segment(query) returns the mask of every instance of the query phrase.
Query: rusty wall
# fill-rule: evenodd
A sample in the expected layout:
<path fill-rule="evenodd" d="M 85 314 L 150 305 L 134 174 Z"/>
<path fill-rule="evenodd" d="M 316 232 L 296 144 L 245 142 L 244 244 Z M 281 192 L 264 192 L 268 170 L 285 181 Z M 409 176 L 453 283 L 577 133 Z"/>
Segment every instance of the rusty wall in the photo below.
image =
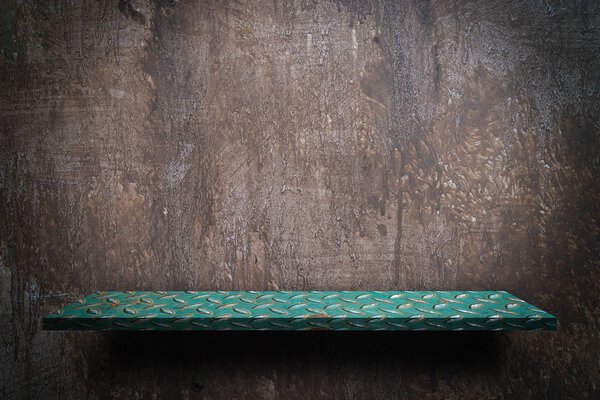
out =
<path fill-rule="evenodd" d="M 582 399 L 600 397 L 600 304 L 600 2 L 587 0 L 373 1 L 290 0 L 286 1 L 64 1 L 8 0 L 0 2 L 0 364 L 0 398 L 88 399 L 215 398 Z M 252 289 L 444 289 L 507 290 L 559 316 L 558 333 L 464 334 L 281 334 L 126 334 L 41 332 L 41 316 L 65 303 L 97 289 L 179 290 Z"/>

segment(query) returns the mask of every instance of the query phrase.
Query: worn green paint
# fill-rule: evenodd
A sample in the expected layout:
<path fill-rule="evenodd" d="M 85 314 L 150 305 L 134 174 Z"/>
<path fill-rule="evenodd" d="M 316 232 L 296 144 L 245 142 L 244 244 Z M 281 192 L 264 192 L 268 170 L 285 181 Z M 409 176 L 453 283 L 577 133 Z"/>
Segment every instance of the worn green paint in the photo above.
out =
<path fill-rule="evenodd" d="M 504 291 L 263 291 L 161 292 L 110 291 L 95 293 L 67 306 L 44 318 L 44 329 L 59 330 L 326 330 L 555 330 L 557 322 L 555 317 Z"/>

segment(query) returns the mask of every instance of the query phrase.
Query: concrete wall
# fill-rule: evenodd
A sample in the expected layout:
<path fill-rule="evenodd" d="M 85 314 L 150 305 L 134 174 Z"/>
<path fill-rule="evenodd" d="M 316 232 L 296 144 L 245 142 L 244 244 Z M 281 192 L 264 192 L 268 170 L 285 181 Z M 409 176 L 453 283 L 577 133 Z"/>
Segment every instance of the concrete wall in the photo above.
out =
<path fill-rule="evenodd" d="M 599 397 L 600 244 L 600 2 L 583 0 L 379 1 L 75 1 L 0 1 L 0 389 L 2 399 L 298 398 L 499 399 L 579 399 Z M 560 317 L 559 333 L 463 334 L 223 334 L 129 334 L 41 332 L 41 316 L 66 303 L 97 289 L 177 290 L 254 289 L 497 289 L 511 292 Z"/>

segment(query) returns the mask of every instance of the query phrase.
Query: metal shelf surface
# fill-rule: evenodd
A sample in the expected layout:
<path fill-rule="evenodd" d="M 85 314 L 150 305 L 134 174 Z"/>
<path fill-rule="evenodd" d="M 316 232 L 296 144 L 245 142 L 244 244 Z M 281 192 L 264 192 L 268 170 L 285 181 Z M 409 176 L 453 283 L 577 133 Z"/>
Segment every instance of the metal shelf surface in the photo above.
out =
<path fill-rule="evenodd" d="M 108 291 L 94 293 L 43 318 L 43 328 L 49 330 L 158 330 L 162 331 L 199 330 L 390 330 L 396 331 L 415 330 L 502 330 L 506 331 L 525 330 L 557 330 L 557 320 L 554 316 L 504 291 L 254 291 L 123 291 Z"/>

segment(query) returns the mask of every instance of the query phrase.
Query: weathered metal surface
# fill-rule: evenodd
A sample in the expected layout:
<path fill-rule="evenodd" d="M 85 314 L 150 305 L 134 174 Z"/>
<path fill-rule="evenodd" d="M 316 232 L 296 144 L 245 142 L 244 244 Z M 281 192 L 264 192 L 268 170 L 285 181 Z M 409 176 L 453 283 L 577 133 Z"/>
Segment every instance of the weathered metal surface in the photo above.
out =
<path fill-rule="evenodd" d="M 555 317 L 504 291 L 469 291 L 465 292 L 447 291 L 285 291 L 141 292 L 131 291 L 121 292 L 109 291 L 92 294 L 45 317 L 43 323 L 44 329 L 55 330 L 291 330 L 396 330 L 404 331 L 439 330 L 490 330 L 503 331 L 526 330 L 556 330 L 557 322 Z"/>
<path fill-rule="evenodd" d="M 600 399 L 600 161 L 600 1 L 578 0 L 340 0 L 222 1 L 168 0 L 2 0 L 0 10 L 0 399 L 274 399 L 278 398 L 385 399 Z M 351 332 L 192 332 L 43 332 L 42 316 L 98 289 L 118 290 L 505 290 L 555 314 L 561 323 L 558 332 L 473 333 Z"/>

